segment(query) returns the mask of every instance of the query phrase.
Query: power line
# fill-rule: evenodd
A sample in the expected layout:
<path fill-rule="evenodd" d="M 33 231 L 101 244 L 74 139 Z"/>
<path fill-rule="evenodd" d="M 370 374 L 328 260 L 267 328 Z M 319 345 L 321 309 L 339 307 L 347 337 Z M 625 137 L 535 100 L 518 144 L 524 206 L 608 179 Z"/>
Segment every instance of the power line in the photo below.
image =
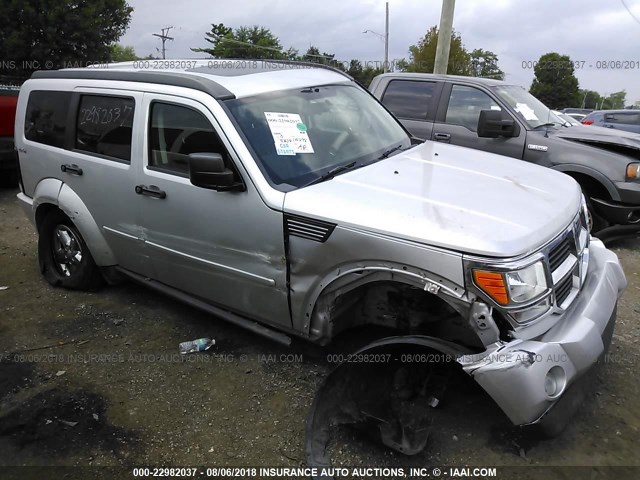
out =
<path fill-rule="evenodd" d="M 621 2 L 627 11 L 636 22 L 640 24 L 640 19 L 637 17 L 635 15 L 627 4 L 626 4 L 625 0 L 621 0 Z"/>
<path fill-rule="evenodd" d="M 168 36 L 169 30 L 175 27 L 171 26 L 161 29 L 162 33 L 163 34 L 157 34 L 155 33 L 151 35 L 161 38 L 162 42 L 162 59 L 165 59 L 165 42 L 168 40 L 174 40 L 174 38 Z"/>

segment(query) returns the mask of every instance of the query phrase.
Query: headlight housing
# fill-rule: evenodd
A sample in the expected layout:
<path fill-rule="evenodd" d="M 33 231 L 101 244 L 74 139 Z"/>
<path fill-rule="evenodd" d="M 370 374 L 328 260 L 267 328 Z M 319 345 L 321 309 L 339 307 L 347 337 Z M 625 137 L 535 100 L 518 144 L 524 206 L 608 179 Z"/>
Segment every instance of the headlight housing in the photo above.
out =
<path fill-rule="evenodd" d="M 473 278 L 475 285 L 500 305 L 513 307 L 532 302 L 541 298 L 550 291 L 547 281 L 543 262 L 540 260 L 526 267 L 502 272 L 485 270 L 476 268 L 473 269 Z"/>
<path fill-rule="evenodd" d="M 629 181 L 636 181 L 640 180 L 640 163 L 631 163 L 627 165 L 626 172 L 626 180 Z"/>

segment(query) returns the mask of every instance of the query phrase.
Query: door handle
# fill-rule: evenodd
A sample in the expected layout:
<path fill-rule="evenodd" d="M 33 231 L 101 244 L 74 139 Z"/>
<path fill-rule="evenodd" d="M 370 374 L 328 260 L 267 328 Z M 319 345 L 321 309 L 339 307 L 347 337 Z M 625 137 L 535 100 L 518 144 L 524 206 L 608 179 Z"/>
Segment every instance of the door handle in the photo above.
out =
<path fill-rule="evenodd" d="M 434 136 L 435 141 L 442 142 L 446 142 L 446 143 L 450 142 L 451 136 L 450 134 L 444 133 L 435 133 Z"/>
<path fill-rule="evenodd" d="M 79 176 L 83 175 L 83 170 L 75 164 L 64 164 L 60 167 L 62 172 L 67 173 L 73 174 Z"/>
<path fill-rule="evenodd" d="M 166 192 L 161 190 L 157 186 L 153 185 L 145 186 L 147 185 L 136 185 L 135 190 L 136 194 L 143 195 L 152 196 L 150 197 L 162 199 L 166 198 Z"/>

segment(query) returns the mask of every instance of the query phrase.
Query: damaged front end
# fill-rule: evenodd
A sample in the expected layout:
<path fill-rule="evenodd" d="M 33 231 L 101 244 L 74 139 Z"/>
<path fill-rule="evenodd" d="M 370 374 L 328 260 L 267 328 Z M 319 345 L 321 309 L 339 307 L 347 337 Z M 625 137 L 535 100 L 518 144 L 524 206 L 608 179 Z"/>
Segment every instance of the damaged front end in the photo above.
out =
<path fill-rule="evenodd" d="M 329 376 L 317 394 L 307 420 L 305 453 L 308 466 L 330 466 L 329 445 L 332 428 L 342 424 L 354 426 L 393 450 L 409 455 L 419 453 L 427 444 L 431 433 L 446 422 L 445 410 L 455 382 L 465 381 L 456 375 L 463 371 L 486 391 L 515 426 L 536 425 L 546 436 L 554 436 L 562 431 L 582 401 L 585 384 L 589 384 L 590 373 L 609 346 L 615 323 L 617 300 L 626 286 L 626 280 L 616 255 L 595 238 L 589 245 L 589 262 L 578 264 L 569 253 L 558 267 L 572 283 L 572 288 L 559 304 L 557 290 L 551 293 L 554 304 L 542 318 L 510 329 L 496 329 L 497 310 L 478 300 L 469 306 L 467 320 L 483 343 L 483 347 L 464 348 L 461 343 L 422 335 L 397 336 L 376 341 L 348 356 Z"/>

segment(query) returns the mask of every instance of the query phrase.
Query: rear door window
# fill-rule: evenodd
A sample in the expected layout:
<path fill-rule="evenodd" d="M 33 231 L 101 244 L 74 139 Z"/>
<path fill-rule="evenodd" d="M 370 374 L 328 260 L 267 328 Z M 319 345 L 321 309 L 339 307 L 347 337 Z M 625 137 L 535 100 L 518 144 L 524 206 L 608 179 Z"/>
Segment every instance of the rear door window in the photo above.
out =
<path fill-rule="evenodd" d="M 48 91 L 32 91 L 29 96 L 26 113 L 24 134 L 26 139 L 32 141 L 56 147 L 63 148 L 65 139 L 67 118 L 71 101 L 72 92 Z"/>
<path fill-rule="evenodd" d="M 133 99 L 128 97 L 97 95 L 81 95 L 76 124 L 76 130 L 75 149 L 122 161 L 129 162 L 131 158 L 132 129 L 135 103 Z"/>
<path fill-rule="evenodd" d="M 640 124 L 640 112 L 619 112 L 615 113 L 611 113 L 605 114 L 605 120 L 606 122 L 622 124 Z"/>
<path fill-rule="evenodd" d="M 436 82 L 397 80 L 392 80 L 387 87 L 382 98 L 382 102 L 396 117 L 406 119 L 419 120 L 423 121 L 427 119 L 428 110 L 435 90 Z"/>

